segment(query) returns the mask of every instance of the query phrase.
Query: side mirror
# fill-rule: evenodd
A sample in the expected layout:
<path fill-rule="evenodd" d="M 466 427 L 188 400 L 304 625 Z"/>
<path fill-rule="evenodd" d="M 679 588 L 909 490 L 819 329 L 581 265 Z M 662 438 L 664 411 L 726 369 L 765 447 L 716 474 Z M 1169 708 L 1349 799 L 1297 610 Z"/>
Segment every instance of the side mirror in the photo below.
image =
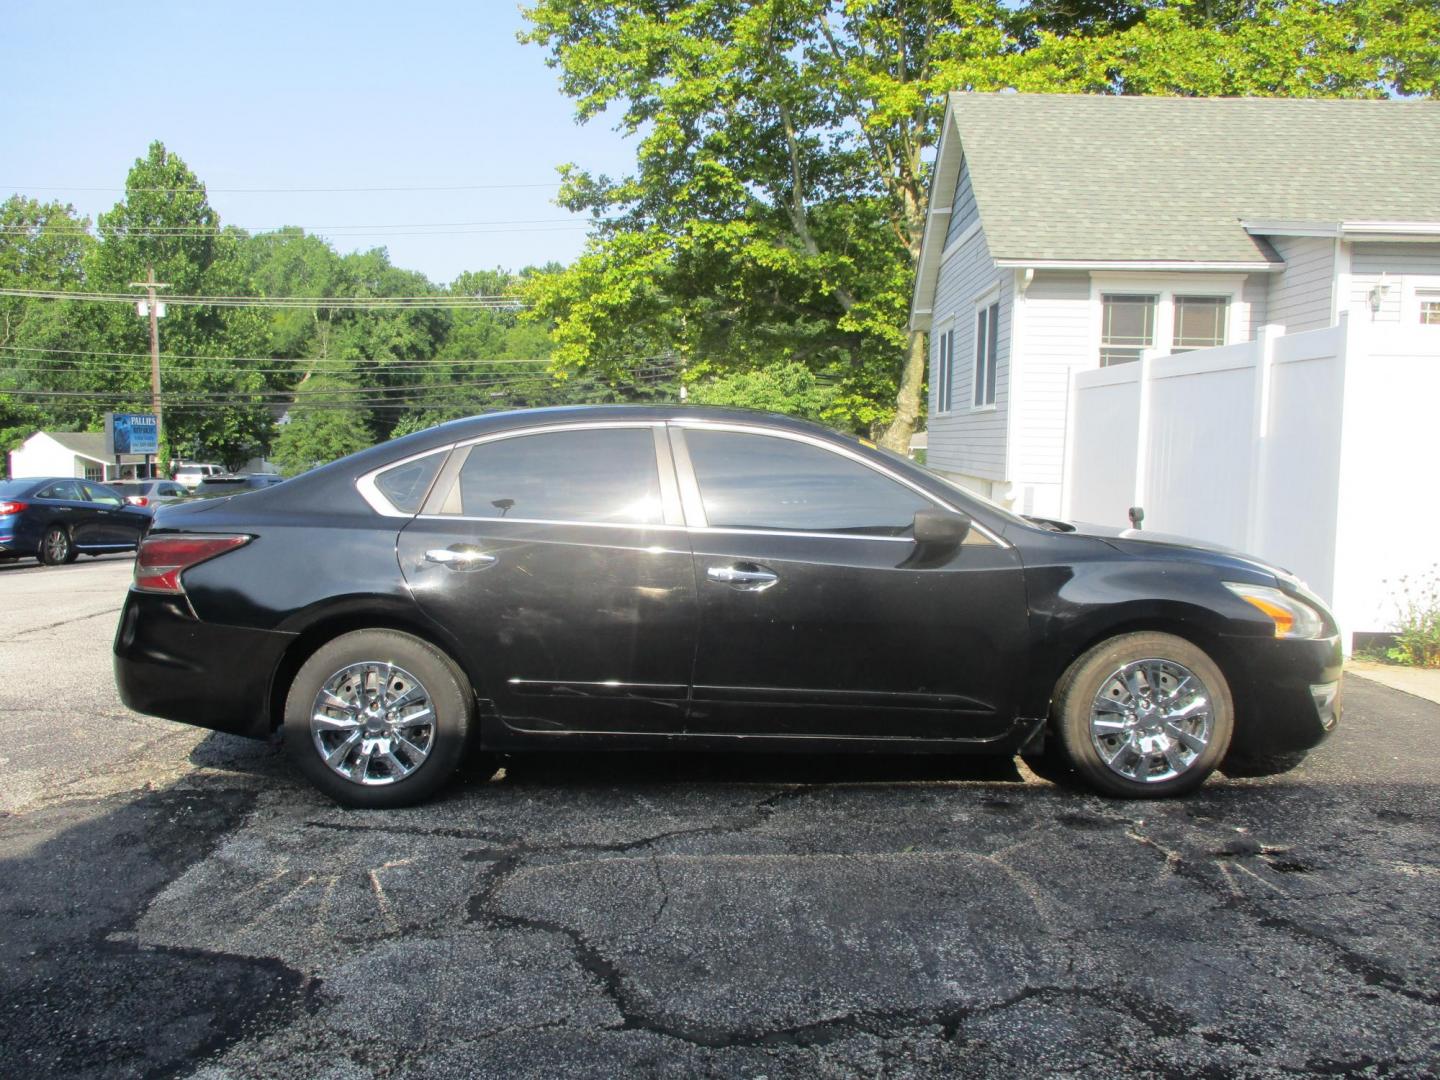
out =
<path fill-rule="evenodd" d="M 963 543 L 972 526 L 972 518 L 966 513 L 930 509 L 918 510 L 914 518 L 913 533 L 915 541 L 920 544 L 937 544 L 954 546 Z"/>

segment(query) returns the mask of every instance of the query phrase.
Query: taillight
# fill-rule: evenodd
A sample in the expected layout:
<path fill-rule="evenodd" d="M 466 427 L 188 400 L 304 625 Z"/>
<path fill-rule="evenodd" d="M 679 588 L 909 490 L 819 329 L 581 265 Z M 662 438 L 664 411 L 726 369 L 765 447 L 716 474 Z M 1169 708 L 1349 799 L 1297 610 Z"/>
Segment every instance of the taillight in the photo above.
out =
<path fill-rule="evenodd" d="M 22 512 L 26 509 L 28 504 L 17 501 L 6 501 L 0 500 L 0 516 L 10 515 Z"/>
<path fill-rule="evenodd" d="M 253 537 L 242 535 L 169 535 L 147 537 L 141 544 L 136 558 L 133 587 L 137 591 L 166 594 L 184 594 L 181 576 L 185 570 L 248 543 Z"/>
<path fill-rule="evenodd" d="M 140 507 L 144 507 L 148 505 L 149 501 L 148 497 L 139 495 L 125 496 L 125 501 L 130 505 Z"/>

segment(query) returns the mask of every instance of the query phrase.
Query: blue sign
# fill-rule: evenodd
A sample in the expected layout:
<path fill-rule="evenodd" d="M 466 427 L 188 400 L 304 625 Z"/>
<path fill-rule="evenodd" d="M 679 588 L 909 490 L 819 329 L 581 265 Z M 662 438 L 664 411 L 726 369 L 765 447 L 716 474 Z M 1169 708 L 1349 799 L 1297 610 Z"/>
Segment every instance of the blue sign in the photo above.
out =
<path fill-rule="evenodd" d="M 158 440 L 159 430 L 158 417 L 153 414 L 106 413 L 106 433 L 110 456 L 129 454 L 140 455 L 153 455 L 158 453 Z"/>

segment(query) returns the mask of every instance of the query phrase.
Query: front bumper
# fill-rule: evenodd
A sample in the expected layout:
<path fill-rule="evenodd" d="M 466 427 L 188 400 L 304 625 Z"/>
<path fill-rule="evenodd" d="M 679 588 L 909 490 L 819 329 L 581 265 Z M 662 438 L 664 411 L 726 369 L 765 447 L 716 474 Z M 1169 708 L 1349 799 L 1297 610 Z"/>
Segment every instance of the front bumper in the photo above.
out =
<path fill-rule="evenodd" d="M 1226 640 L 1235 678 L 1236 724 L 1230 753 L 1238 758 L 1257 759 L 1303 753 L 1325 740 L 1337 725 L 1341 714 L 1341 681 L 1343 654 L 1339 636 L 1305 641 L 1235 637 Z"/>
<path fill-rule="evenodd" d="M 185 597 L 146 594 L 130 591 L 122 611 L 114 643 L 114 673 L 121 698 L 129 708 L 145 714 L 253 738 L 268 738 L 271 728 L 270 698 L 273 679 L 286 649 L 296 639 L 294 634 L 208 623 L 195 618 Z"/>

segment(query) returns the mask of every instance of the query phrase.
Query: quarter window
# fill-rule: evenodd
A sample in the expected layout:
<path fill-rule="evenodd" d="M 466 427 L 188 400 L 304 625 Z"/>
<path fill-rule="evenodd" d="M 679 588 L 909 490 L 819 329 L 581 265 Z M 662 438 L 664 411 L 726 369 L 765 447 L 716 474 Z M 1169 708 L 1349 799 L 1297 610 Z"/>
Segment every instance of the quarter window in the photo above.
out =
<path fill-rule="evenodd" d="M 997 301 L 979 310 L 977 315 L 975 360 L 973 390 L 973 404 L 977 407 L 993 405 L 995 401 L 996 369 L 998 348 L 999 305 Z"/>
<path fill-rule="evenodd" d="M 1154 348 L 1155 339 L 1156 297 L 1144 295 L 1110 294 L 1102 296 L 1102 325 L 1100 349 L 1100 362 L 1102 366 L 1138 361 L 1146 349 Z"/>
<path fill-rule="evenodd" d="M 557 431 L 503 439 L 471 447 L 454 488 L 442 502 L 442 512 L 487 519 L 523 519 L 591 523 L 662 524 L 663 507 L 651 427 Z"/>
<path fill-rule="evenodd" d="M 376 488 L 396 509 L 409 514 L 417 513 L 423 499 L 445 458 L 444 452 L 438 452 L 414 461 L 403 463 L 378 474 L 375 480 Z"/>
<path fill-rule="evenodd" d="M 899 536 L 911 530 L 915 511 L 934 505 L 918 493 L 864 465 L 832 451 L 795 440 L 743 433 L 689 428 L 684 434 L 709 525 L 716 527 Z"/>
<path fill-rule="evenodd" d="M 1174 301 L 1174 318 L 1173 353 L 1224 345 L 1226 340 L 1228 308 L 1228 297 L 1175 296 Z"/>

